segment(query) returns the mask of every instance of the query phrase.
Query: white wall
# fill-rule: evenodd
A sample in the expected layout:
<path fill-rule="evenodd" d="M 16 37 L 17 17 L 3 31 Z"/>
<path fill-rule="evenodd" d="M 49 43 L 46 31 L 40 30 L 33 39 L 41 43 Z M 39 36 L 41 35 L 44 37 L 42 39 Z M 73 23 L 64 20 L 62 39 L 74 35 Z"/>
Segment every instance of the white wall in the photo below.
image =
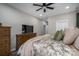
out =
<path fill-rule="evenodd" d="M 22 30 L 22 24 L 31 25 L 35 26 L 34 27 L 34 32 L 38 34 L 36 35 L 38 35 L 42 34 L 42 30 L 43 26 L 42 25 L 42 21 L 38 20 L 38 19 L 33 17 L 26 14 L 24 14 L 21 12 L 17 11 L 17 10 L 3 4 L 0 4 L 0 21 L 3 25 L 4 26 L 10 26 L 11 28 L 11 49 L 14 49 L 16 46 L 16 34 L 18 34 L 22 32 L 21 28 Z"/>
<path fill-rule="evenodd" d="M 60 20 L 68 20 L 68 25 L 69 27 L 74 26 L 76 26 L 76 12 L 72 12 L 70 13 L 65 14 L 54 16 L 53 16 L 49 18 L 48 19 L 48 33 L 53 34 L 53 36 L 56 31 L 56 22 Z"/>

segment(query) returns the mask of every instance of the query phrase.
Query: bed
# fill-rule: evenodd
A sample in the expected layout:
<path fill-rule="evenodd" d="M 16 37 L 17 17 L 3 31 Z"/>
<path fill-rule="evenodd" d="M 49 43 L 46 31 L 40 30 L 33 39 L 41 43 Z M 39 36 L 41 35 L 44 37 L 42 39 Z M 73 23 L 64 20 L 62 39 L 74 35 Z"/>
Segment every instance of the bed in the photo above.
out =
<path fill-rule="evenodd" d="M 53 40 L 53 36 L 49 34 L 45 34 L 47 35 L 38 36 L 29 40 L 23 44 L 21 46 L 18 51 L 17 55 L 22 56 L 78 56 L 79 55 L 79 51 L 72 45 L 67 45 L 62 42 L 62 40 L 60 41 Z"/>

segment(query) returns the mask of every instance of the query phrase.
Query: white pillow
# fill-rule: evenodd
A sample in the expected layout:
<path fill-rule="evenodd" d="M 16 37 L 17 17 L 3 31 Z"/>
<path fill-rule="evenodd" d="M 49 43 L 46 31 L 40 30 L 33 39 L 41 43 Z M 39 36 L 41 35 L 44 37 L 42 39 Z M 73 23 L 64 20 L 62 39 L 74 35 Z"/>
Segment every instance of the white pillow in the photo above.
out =
<path fill-rule="evenodd" d="M 75 27 L 71 27 L 71 28 L 66 29 L 65 34 L 63 41 L 65 44 L 72 44 L 75 40 L 79 34 L 79 29 Z"/>
<path fill-rule="evenodd" d="M 75 48 L 79 49 L 79 36 L 78 36 L 73 45 L 75 46 Z"/>

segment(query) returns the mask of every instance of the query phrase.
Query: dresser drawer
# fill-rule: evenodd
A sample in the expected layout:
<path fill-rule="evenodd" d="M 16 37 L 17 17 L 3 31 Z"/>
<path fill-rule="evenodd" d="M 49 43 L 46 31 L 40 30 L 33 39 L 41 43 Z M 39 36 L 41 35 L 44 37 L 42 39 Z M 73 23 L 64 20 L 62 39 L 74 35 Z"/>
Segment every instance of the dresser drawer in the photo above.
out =
<path fill-rule="evenodd" d="M 10 33 L 10 31 L 0 31 L 0 35 L 9 35 Z"/>
<path fill-rule="evenodd" d="M 0 52 L 0 56 L 6 56 L 10 54 L 10 53 L 7 49 L 5 50 L 1 50 Z"/>
<path fill-rule="evenodd" d="M 0 39 L 0 43 L 7 43 L 7 45 L 10 41 L 11 40 L 3 39 L 1 41 Z"/>
<path fill-rule="evenodd" d="M 8 40 L 10 37 L 6 37 L 8 36 L 4 37 L 0 37 L 0 41 Z"/>
<path fill-rule="evenodd" d="M 10 27 L 0 27 L 0 31 L 3 31 L 1 30 L 5 31 L 10 30 Z"/>

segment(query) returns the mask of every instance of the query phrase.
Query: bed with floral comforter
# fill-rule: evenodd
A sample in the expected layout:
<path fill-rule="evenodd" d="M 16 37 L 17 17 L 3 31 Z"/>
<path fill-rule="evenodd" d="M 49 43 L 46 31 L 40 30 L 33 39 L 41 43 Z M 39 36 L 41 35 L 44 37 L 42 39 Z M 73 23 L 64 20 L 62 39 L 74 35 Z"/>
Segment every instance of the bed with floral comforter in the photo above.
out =
<path fill-rule="evenodd" d="M 39 36 L 31 39 L 26 42 L 23 44 L 22 45 L 19 49 L 17 55 L 24 56 L 74 56 L 79 55 L 79 51 L 74 48 L 73 45 L 66 45 L 61 41 L 57 41 L 52 39 L 54 38 L 50 35 L 42 35 L 44 36 Z"/>

